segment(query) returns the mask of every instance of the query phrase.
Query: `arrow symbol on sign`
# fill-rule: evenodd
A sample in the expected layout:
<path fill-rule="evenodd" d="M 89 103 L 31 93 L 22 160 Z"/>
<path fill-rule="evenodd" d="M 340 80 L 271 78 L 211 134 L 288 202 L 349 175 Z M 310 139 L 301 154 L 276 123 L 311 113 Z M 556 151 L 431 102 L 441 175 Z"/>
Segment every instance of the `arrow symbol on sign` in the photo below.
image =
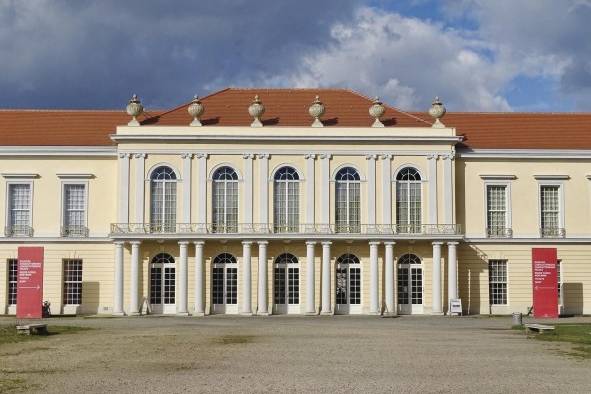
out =
<path fill-rule="evenodd" d="M 36 286 L 30 287 L 21 286 L 18 288 L 25 289 L 35 289 L 39 290 L 40 289 L 40 285 L 38 285 L 35 287 Z"/>

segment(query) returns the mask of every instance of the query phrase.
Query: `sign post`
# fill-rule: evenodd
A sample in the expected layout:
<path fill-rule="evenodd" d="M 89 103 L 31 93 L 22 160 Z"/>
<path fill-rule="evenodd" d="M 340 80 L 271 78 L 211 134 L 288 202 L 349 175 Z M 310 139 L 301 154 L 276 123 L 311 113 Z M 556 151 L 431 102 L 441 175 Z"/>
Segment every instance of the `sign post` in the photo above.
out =
<path fill-rule="evenodd" d="M 44 251 L 44 247 L 18 247 L 17 286 L 17 318 L 25 319 L 29 318 L 33 319 L 42 318 L 43 286 L 43 271 Z"/>
<path fill-rule="evenodd" d="M 557 248 L 532 248 L 532 262 L 533 298 L 534 318 L 558 318 L 558 302 L 557 279 Z"/>

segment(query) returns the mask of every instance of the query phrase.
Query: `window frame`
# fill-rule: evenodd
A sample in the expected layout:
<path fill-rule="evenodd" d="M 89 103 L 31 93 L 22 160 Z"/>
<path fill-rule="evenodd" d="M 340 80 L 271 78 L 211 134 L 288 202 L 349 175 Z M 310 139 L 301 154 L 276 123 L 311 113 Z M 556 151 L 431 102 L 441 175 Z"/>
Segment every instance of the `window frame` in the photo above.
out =
<path fill-rule="evenodd" d="M 360 233 L 361 231 L 363 220 L 363 192 L 362 194 L 363 188 L 361 186 L 364 181 L 359 170 L 355 166 L 348 164 L 343 164 L 336 169 L 332 178 L 334 197 L 334 203 L 332 209 L 334 217 L 335 233 Z M 344 206 L 346 214 L 346 218 L 345 223 L 340 223 L 337 221 L 339 201 L 338 198 L 338 183 L 342 183 L 346 185 L 346 199 L 344 202 Z M 357 209 L 358 223 L 352 223 L 351 207 L 354 200 L 351 199 L 352 185 L 357 185 L 358 189 L 358 204 Z M 348 180 L 337 179 L 337 177 L 344 169 L 352 169 L 356 174 L 358 179 Z"/>
<path fill-rule="evenodd" d="M 420 233 L 422 229 L 423 224 L 425 224 L 425 216 L 426 210 L 424 206 L 424 189 L 423 185 L 428 181 L 423 174 L 423 172 L 415 164 L 407 163 L 398 167 L 393 176 L 392 181 L 394 186 L 393 199 L 393 208 L 396 227 L 400 233 L 400 227 L 405 226 L 410 230 L 412 230 L 412 226 L 418 226 L 419 231 L 403 231 L 403 233 Z M 420 224 L 414 224 L 410 223 L 411 210 L 410 191 L 410 184 L 419 184 L 420 212 Z M 409 185 L 407 198 L 407 217 L 405 220 L 409 223 L 401 223 L 398 213 L 398 200 L 399 202 L 398 194 L 400 189 L 400 185 L 403 183 Z M 408 169 L 415 170 L 420 180 L 397 180 L 401 172 Z"/>
<path fill-rule="evenodd" d="M 484 229 L 485 235 L 484 233 L 485 238 L 502 238 L 502 236 L 491 237 L 489 234 L 488 205 L 488 188 L 491 186 L 501 186 L 505 187 L 505 227 L 509 232 L 506 237 L 508 238 L 512 237 L 513 233 L 512 228 L 512 223 L 511 182 L 507 181 L 484 181 L 484 194 L 483 198 L 484 208 L 484 221 L 485 225 Z"/>
<path fill-rule="evenodd" d="M 542 188 L 546 186 L 554 187 L 558 187 L 558 210 L 559 208 L 558 217 L 558 231 L 560 232 L 561 229 L 565 229 L 565 216 L 564 193 L 564 182 L 556 180 L 545 180 L 539 180 L 538 185 L 538 230 L 540 238 L 560 238 L 563 236 L 560 233 L 555 236 L 544 236 L 542 226 Z"/>
<path fill-rule="evenodd" d="M 83 259 L 79 258 L 63 258 L 62 261 L 62 273 L 63 277 L 62 284 L 62 305 L 67 306 L 79 306 L 83 304 Z M 71 263 L 79 263 L 80 269 L 80 280 L 67 280 L 66 271 L 66 267 Z M 76 303 L 70 302 L 68 298 L 68 285 L 72 284 L 79 284 L 79 293 L 78 297 L 80 302 Z"/>
<path fill-rule="evenodd" d="M 170 232 L 173 225 L 174 229 L 171 231 L 176 231 L 176 227 L 178 223 L 179 212 L 178 211 L 179 202 L 178 185 L 181 180 L 179 174 L 173 166 L 167 163 L 158 163 L 151 168 L 147 180 L 149 185 L 148 190 L 149 206 L 148 204 L 149 214 L 149 223 L 151 231 L 164 232 L 162 233 Z M 155 201 L 153 191 L 155 182 L 162 183 L 162 205 L 160 214 L 161 216 L 161 221 L 155 222 L 153 217 L 154 211 L 153 206 Z M 174 212 L 174 222 L 167 223 L 166 218 L 166 184 L 168 183 L 174 184 L 174 205 L 170 211 L 170 212 Z M 163 167 L 167 167 L 171 172 L 174 177 L 173 179 L 154 179 L 154 173 Z"/>
<path fill-rule="evenodd" d="M 211 183 L 211 191 L 210 214 L 211 231 L 215 233 L 235 233 L 239 231 L 241 216 L 241 185 L 242 179 L 240 174 L 234 165 L 227 163 L 221 163 L 212 169 L 209 180 Z M 228 224 L 229 209 L 228 208 L 228 183 L 235 183 L 236 193 L 235 197 L 236 207 L 236 222 L 234 223 Z M 223 223 L 216 222 L 216 217 L 215 213 L 216 209 L 216 194 L 219 184 L 224 184 L 224 189 L 223 194 L 224 198 L 223 209 Z M 219 180 L 215 178 L 218 171 L 226 167 L 230 168 L 236 176 L 236 179 L 229 180 L 227 179 Z"/>
<path fill-rule="evenodd" d="M 272 201 L 273 232 L 284 233 L 289 233 L 298 232 L 300 226 L 301 194 L 301 189 L 300 184 L 303 180 L 297 168 L 288 164 L 280 165 L 273 173 L 271 180 L 273 186 Z M 283 196 L 285 197 L 284 206 L 284 212 L 280 212 L 278 209 L 277 198 L 277 192 L 279 187 L 283 187 L 285 188 Z M 285 169 L 293 170 L 295 178 L 293 179 L 277 179 L 279 172 Z M 295 184 L 297 190 L 295 196 L 297 200 L 290 202 L 290 184 Z M 295 205 L 296 210 L 294 215 L 295 219 L 295 224 L 289 224 L 290 214 L 290 206 Z M 279 224 L 280 220 L 276 220 L 283 215 L 286 224 Z"/>
<path fill-rule="evenodd" d="M 491 308 L 500 307 L 507 307 L 510 305 L 509 292 L 509 268 L 508 259 L 490 259 L 487 261 L 488 277 L 488 291 L 489 305 Z M 504 269 L 505 277 L 503 282 L 499 281 L 491 281 L 491 265 L 493 262 L 497 263 L 501 262 L 505 264 Z M 505 284 L 505 293 L 504 295 L 505 303 L 493 303 L 492 293 L 491 288 L 493 284 Z"/>
<path fill-rule="evenodd" d="M 66 186 L 71 185 L 83 185 L 84 187 L 84 219 L 84 225 L 81 227 L 85 227 L 87 232 L 86 236 L 88 236 L 88 231 L 89 227 L 88 225 L 89 203 L 89 182 L 86 180 L 62 180 L 61 183 L 60 211 L 61 222 L 60 224 L 63 229 L 66 225 L 66 211 L 65 206 Z M 71 237 L 73 236 L 64 235 L 63 232 L 60 232 L 62 237 Z M 81 237 L 81 235 L 76 235 L 75 237 Z"/>
<path fill-rule="evenodd" d="M 6 304 L 9 308 L 17 305 L 18 285 L 18 258 L 9 258 L 6 260 L 7 266 L 7 293 Z M 15 266 L 15 276 L 14 280 L 11 280 L 11 266 L 13 263 Z M 11 293 L 14 288 L 14 303 L 11 303 L 12 299 Z"/>
<path fill-rule="evenodd" d="M 14 179 L 6 181 L 5 202 L 5 229 L 12 228 L 11 217 L 12 219 L 11 211 L 11 207 L 10 190 L 12 185 L 28 185 L 30 190 L 29 205 L 29 222 L 28 226 L 33 230 L 33 218 L 34 184 L 33 180 L 27 179 Z M 13 237 L 22 237 L 26 235 L 13 235 L 11 230 L 11 234 L 6 236 Z"/>

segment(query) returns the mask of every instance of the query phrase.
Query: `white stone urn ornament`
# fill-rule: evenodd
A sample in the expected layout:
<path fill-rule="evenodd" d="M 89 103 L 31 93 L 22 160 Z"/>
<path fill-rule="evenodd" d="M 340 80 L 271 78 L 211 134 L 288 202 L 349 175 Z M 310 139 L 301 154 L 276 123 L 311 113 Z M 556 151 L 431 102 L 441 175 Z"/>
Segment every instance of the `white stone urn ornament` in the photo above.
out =
<path fill-rule="evenodd" d="M 385 107 L 378 97 L 375 97 L 373 103 L 370 107 L 369 109 L 369 113 L 371 117 L 375 118 L 375 120 L 373 124 L 372 123 L 372 127 L 385 127 L 383 123 L 380 121 L 380 117 L 385 113 Z"/>
<path fill-rule="evenodd" d="M 205 108 L 196 94 L 191 102 L 191 103 L 187 108 L 188 113 L 193 119 L 189 126 L 202 126 L 200 119 L 204 112 Z"/>
<path fill-rule="evenodd" d="M 130 99 L 126 108 L 126 112 L 131 116 L 132 116 L 132 120 L 128 124 L 128 126 L 140 126 L 140 122 L 136 118 L 143 113 L 143 106 L 140 100 L 134 93 L 131 99 Z"/>
<path fill-rule="evenodd" d="M 436 119 L 432 127 L 437 128 L 444 128 L 445 126 L 441 121 L 440 119 L 445 115 L 446 111 L 446 109 L 442 102 L 440 101 L 439 97 L 435 97 L 434 102 L 433 100 L 432 105 L 428 112 L 429 112 L 429 115 Z"/>
<path fill-rule="evenodd" d="M 316 95 L 315 99 L 309 108 L 309 113 L 314 119 L 314 121 L 311 126 L 314 127 L 323 127 L 323 125 L 319 118 L 325 113 L 325 107 L 321 101 L 320 102 L 319 97 L 320 96 Z"/>
<path fill-rule="evenodd" d="M 255 95 L 254 99 L 248 108 L 249 113 L 254 119 L 250 126 L 253 127 L 264 127 L 260 119 L 265 112 L 265 108 L 263 104 L 258 95 Z"/>

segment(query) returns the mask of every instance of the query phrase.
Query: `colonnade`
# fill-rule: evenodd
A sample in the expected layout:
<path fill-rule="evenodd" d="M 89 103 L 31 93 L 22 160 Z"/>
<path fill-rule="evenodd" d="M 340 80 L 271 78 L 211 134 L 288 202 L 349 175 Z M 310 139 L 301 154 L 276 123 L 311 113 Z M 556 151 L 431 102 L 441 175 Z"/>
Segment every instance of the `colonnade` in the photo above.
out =
<path fill-rule="evenodd" d="M 376 315 L 382 314 L 393 315 L 397 314 L 397 267 L 394 260 L 394 241 L 369 241 L 369 271 L 370 275 L 369 302 L 369 313 Z M 270 315 L 268 301 L 267 250 L 268 240 L 242 241 L 242 261 L 240 265 L 242 281 L 241 308 L 240 313 L 244 315 Z M 315 294 L 315 256 L 317 243 L 321 243 L 321 289 L 320 312 L 323 316 L 335 313 L 332 308 L 331 269 L 331 248 L 332 242 L 327 240 L 315 241 L 306 241 L 306 285 L 305 314 L 313 315 L 317 314 Z M 188 302 L 188 287 L 189 241 L 179 241 L 179 260 L 177 265 L 176 300 L 177 315 L 185 316 L 189 315 Z M 190 314 L 197 316 L 205 316 L 205 303 L 204 240 L 191 241 L 195 245 L 194 272 L 195 291 L 194 296 L 194 308 Z M 432 314 L 443 314 L 442 295 L 442 264 L 441 249 L 444 242 L 436 241 L 432 243 Z M 127 314 L 134 316 L 140 313 L 139 289 L 140 253 L 141 241 L 128 241 L 131 247 L 130 288 L 129 306 Z M 124 315 L 124 241 L 116 241 L 115 246 L 114 292 L 113 315 Z M 448 285 L 447 289 L 448 301 L 458 297 L 457 242 L 447 242 L 448 252 L 447 265 Z M 253 304 L 251 295 L 252 287 L 252 247 L 255 242 L 258 246 L 258 267 L 257 302 Z M 379 246 L 384 243 L 384 305 L 383 311 L 380 304 L 379 267 Z"/>

